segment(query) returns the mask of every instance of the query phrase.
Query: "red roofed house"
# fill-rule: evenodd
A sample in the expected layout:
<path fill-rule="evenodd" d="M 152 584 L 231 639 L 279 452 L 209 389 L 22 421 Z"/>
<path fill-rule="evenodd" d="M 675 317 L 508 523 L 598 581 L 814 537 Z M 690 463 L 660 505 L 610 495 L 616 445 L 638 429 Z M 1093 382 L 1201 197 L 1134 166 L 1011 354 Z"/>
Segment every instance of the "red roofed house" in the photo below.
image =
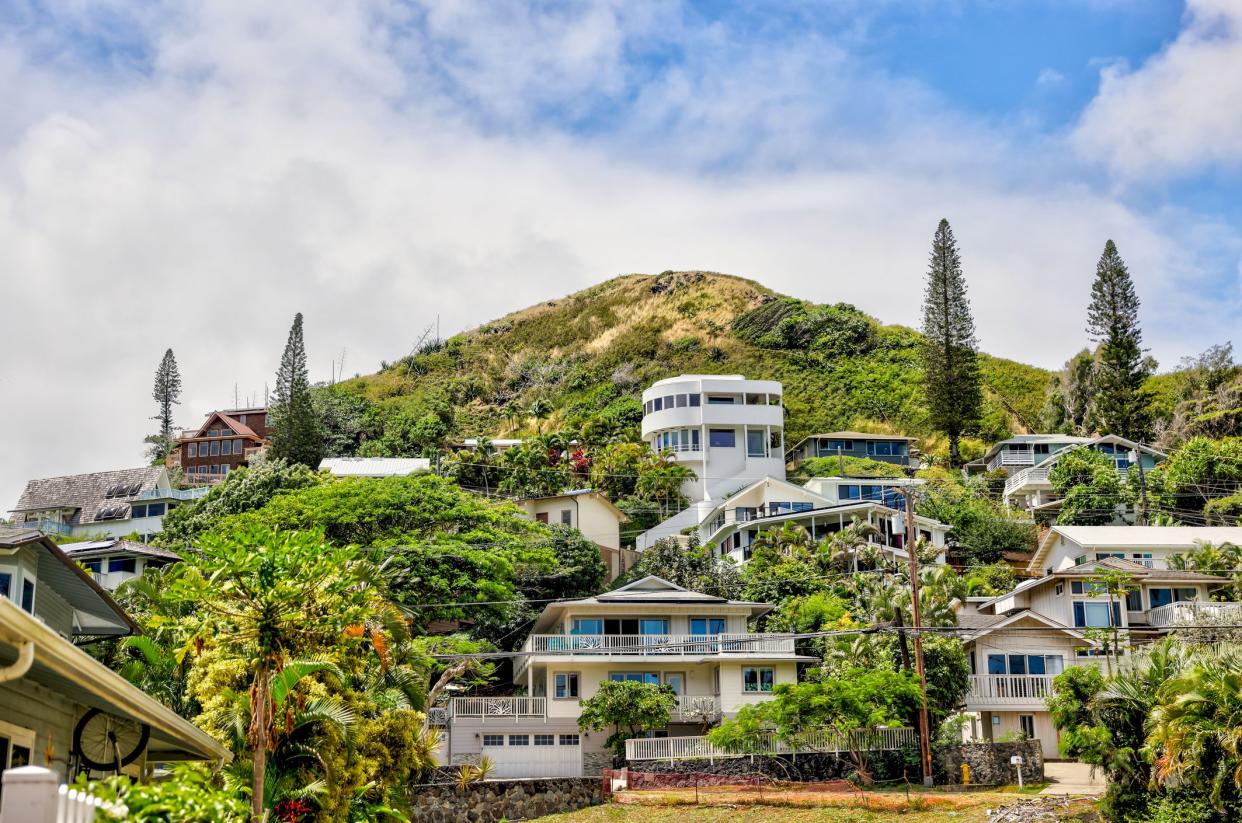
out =
<path fill-rule="evenodd" d="M 184 431 L 168 460 L 168 468 L 181 468 L 186 483 L 208 483 L 220 481 L 232 470 L 247 464 L 252 457 L 264 450 L 269 444 L 266 407 L 212 412 L 197 431 Z"/>

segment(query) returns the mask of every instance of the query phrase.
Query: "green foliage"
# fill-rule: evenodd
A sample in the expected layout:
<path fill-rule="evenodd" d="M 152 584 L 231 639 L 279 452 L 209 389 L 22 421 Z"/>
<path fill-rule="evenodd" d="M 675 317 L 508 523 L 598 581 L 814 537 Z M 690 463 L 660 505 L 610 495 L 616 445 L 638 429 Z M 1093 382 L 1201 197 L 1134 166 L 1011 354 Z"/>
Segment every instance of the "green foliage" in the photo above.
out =
<path fill-rule="evenodd" d="M 161 462 L 175 446 L 176 441 L 174 432 L 173 405 L 179 405 L 182 385 L 179 372 L 173 351 L 170 347 L 164 354 L 155 374 L 152 396 L 157 405 L 157 412 L 153 419 L 159 422 L 159 430 L 146 439 L 151 446 L 150 455 L 153 463 Z"/>
<path fill-rule="evenodd" d="M 349 394 L 336 386 L 321 386 L 312 388 L 312 398 L 322 434 L 324 455 L 335 457 L 357 455 L 362 445 L 378 437 L 382 431 L 382 425 L 378 419 L 373 404 L 364 398 Z"/>
<path fill-rule="evenodd" d="M 306 363 L 306 352 L 303 334 L 303 315 L 296 313 L 276 376 L 267 420 L 271 441 L 271 450 L 274 457 L 315 469 L 324 455 L 324 442 L 320 422 L 311 392 Z"/>
<path fill-rule="evenodd" d="M 692 538 L 690 545 L 686 546 L 673 539 L 660 539 L 640 554 L 638 563 L 628 572 L 612 584 L 616 588 L 647 576 L 653 575 L 690 590 L 728 599 L 736 598 L 741 590 L 741 582 L 736 565 L 730 559 L 716 559 Z"/>
<path fill-rule="evenodd" d="M 595 695 L 580 702 L 579 728 L 585 731 L 602 731 L 610 727 L 615 729 L 605 742 L 618 757 L 624 754 L 626 740 L 639 736 L 642 732 L 667 727 L 677 698 L 670 686 L 630 681 L 601 681 Z"/>
<path fill-rule="evenodd" d="M 275 496 L 282 493 L 307 488 L 325 482 L 325 477 L 300 464 L 290 464 L 280 459 L 258 458 L 248 467 L 242 467 L 230 473 L 203 497 L 181 504 L 163 517 L 163 529 L 156 539 L 156 544 L 175 548 L 184 546 L 198 535 L 210 529 L 225 517 L 261 508 Z"/>
<path fill-rule="evenodd" d="M 1088 313 L 1088 331 L 1100 345 L 1096 357 L 1091 415 L 1101 432 L 1115 434 L 1141 443 L 1149 437 L 1151 428 L 1151 399 L 1144 387 L 1145 381 L 1154 371 L 1154 364 L 1143 357 L 1142 336 L 1138 321 L 1139 301 L 1130 275 L 1111 238 L 1106 244 L 1097 266 Z"/>
<path fill-rule="evenodd" d="M 1237 493 L 1218 498 L 1208 501 L 1203 510 L 1204 520 L 1207 525 L 1230 526 L 1236 526 L 1242 523 L 1242 493 Z"/>
<path fill-rule="evenodd" d="M 1027 552 L 1035 549 L 1037 532 L 1035 524 L 1023 515 L 1011 512 L 987 494 L 986 487 L 976 480 L 965 486 L 956 477 L 942 475 L 931 480 L 924 495 L 919 498 L 916 509 L 919 514 L 948 524 L 951 528 L 947 536 L 948 543 L 964 556 L 968 563 L 987 564 L 1002 560 L 1004 551 Z"/>
<path fill-rule="evenodd" d="M 959 438 L 978 423 L 982 412 L 982 387 L 973 319 L 966 293 L 966 287 L 954 236 L 947 220 L 942 219 L 935 234 L 924 300 L 922 358 L 924 385 L 931 425 L 949 436 L 949 466 L 960 466 Z"/>
<path fill-rule="evenodd" d="M 817 352 L 832 357 L 866 354 L 877 344 L 875 321 L 852 306 L 843 303 L 832 306 L 818 306 L 791 298 L 781 298 L 767 302 L 739 316 L 733 321 L 732 330 L 742 340 L 762 348 Z"/>
<path fill-rule="evenodd" d="M 405 406 L 382 422 L 382 434 L 359 445 L 358 452 L 366 456 L 409 457 L 434 456 L 438 450 L 446 445 L 454 429 L 455 407 L 447 394 L 437 391 L 421 393 L 413 402 Z"/>
<path fill-rule="evenodd" d="M 1054 374 L 1050 382 L 1048 399 L 1042 414 L 1040 431 L 1061 432 L 1077 436 L 1088 436 L 1094 432 L 1091 403 L 1094 394 L 1095 368 L 1095 357 L 1090 350 L 1084 349 L 1068 361 L 1061 372 Z"/>
<path fill-rule="evenodd" d="M 89 781 L 81 774 L 73 785 L 108 803 L 124 805 L 129 813 L 122 819 L 136 823 L 246 823 L 249 819 L 250 808 L 241 796 L 223 785 L 222 781 L 204 764 L 174 764 L 168 777 L 158 781 L 134 782 L 127 776 L 115 776 L 101 780 Z M 101 811 L 96 820 L 123 820 Z"/>
<path fill-rule="evenodd" d="M 1049 481 L 1055 492 L 1064 500 L 1056 522 L 1067 525 L 1108 525 L 1116 518 L 1119 505 L 1125 501 L 1122 484 L 1114 461 L 1108 456 L 1096 450 L 1077 445 L 1061 455 L 1049 473 Z"/>
<path fill-rule="evenodd" d="M 814 457 L 803 460 L 790 475 L 791 482 L 804 482 L 813 477 L 834 477 L 838 476 L 855 477 L 896 478 L 904 477 L 905 473 L 901 467 L 894 464 L 868 458 L 843 456 L 839 457 Z M 844 465 L 844 473 L 840 470 Z"/>
<path fill-rule="evenodd" d="M 963 580 L 968 596 L 996 596 L 1010 591 L 1018 584 L 1014 567 L 1008 563 L 1002 561 L 984 565 L 971 565 L 967 567 Z"/>

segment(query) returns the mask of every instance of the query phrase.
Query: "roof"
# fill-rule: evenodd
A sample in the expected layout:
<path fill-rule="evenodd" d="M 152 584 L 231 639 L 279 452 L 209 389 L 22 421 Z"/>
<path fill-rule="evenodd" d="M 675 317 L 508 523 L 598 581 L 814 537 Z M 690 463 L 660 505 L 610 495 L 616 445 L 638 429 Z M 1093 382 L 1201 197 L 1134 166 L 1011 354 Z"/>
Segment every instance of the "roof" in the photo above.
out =
<path fill-rule="evenodd" d="M 192 433 L 183 432 L 180 439 L 184 440 L 205 437 L 214 420 L 220 421 L 237 435 L 250 438 L 262 442 L 263 438 L 248 426 L 225 412 L 216 411 L 209 414 L 205 422 L 196 430 Z"/>
<path fill-rule="evenodd" d="M 57 634 L 49 627 L 4 598 L 0 598 L 0 666 L 17 660 L 19 645 L 33 642 L 35 649 L 34 662 L 23 678 L 77 703 L 99 709 L 115 716 L 130 718 L 148 724 L 151 730 L 147 756 L 152 761 L 193 760 L 229 761 L 232 754 L 208 735 Z M 21 680 L 10 682 L 11 687 L 21 689 Z"/>
<path fill-rule="evenodd" d="M 65 508 L 75 510 L 68 522 L 73 525 L 95 522 L 102 509 L 119 506 L 122 510 L 111 520 L 128 519 L 130 515 L 128 501 L 138 496 L 141 492 L 157 488 L 166 471 L 163 466 L 147 466 L 139 468 L 126 469 L 32 480 L 28 482 L 13 512 L 35 511 L 43 509 Z"/>
<path fill-rule="evenodd" d="M 121 538 L 108 538 L 110 539 L 62 544 L 61 547 L 67 555 L 75 560 L 82 560 L 121 554 L 134 555 L 174 562 L 178 562 L 183 558 L 171 551 L 146 544 Z"/>
<path fill-rule="evenodd" d="M 326 470 L 335 476 L 385 477 L 394 476 L 405 476 L 420 471 L 431 470 L 431 461 L 427 458 L 348 457 L 330 457 L 322 459 L 318 467 L 322 471 Z"/>
<path fill-rule="evenodd" d="M 519 504 L 530 502 L 571 498 L 583 496 L 593 496 L 614 512 L 620 522 L 630 522 L 630 517 L 617 507 L 612 502 L 606 495 L 592 488 L 582 488 L 584 489 L 567 490 L 555 495 L 546 495 L 535 497 L 524 498 L 518 501 Z"/>
<path fill-rule="evenodd" d="M 37 575 L 40 584 L 49 586 L 74 609 L 75 633 L 80 636 L 121 636 L 140 632 L 139 628 L 119 604 L 74 560 L 42 532 L 18 527 L 0 527 L 0 548 L 13 549 L 36 544 L 44 550 L 39 553 Z M 0 598 L 0 602 L 9 602 L 4 598 Z"/>
<path fill-rule="evenodd" d="M 862 440 L 887 440 L 915 442 L 918 438 L 902 435 L 848 431 L 838 431 L 835 432 L 810 434 L 803 438 L 794 448 L 807 440 L 815 438 L 853 439 Z"/>
<path fill-rule="evenodd" d="M 1127 559 L 1110 557 L 1088 562 L 1053 572 L 1051 578 L 1062 578 L 1094 575 L 1106 570 L 1123 571 L 1144 582 L 1152 583 L 1169 582 L 1208 583 L 1222 585 L 1229 582 L 1219 576 L 1189 570 L 1159 569 L 1150 568 Z"/>
<path fill-rule="evenodd" d="M 1042 433 L 1017 435 L 994 443 L 989 447 L 982 457 L 970 461 L 971 464 L 984 464 L 1007 444 L 1063 443 L 1075 445 L 1088 443 L 1098 438 L 1076 436 L 1054 433 L 1046 434 Z"/>
<path fill-rule="evenodd" d="M 1059 630 L 1079 639 L 1087 640 L 1086 635 L 1078 629 L 1064 624 L 1037 612 L 1027 609 L 1021 609 L 1007 615 L 996 615 L 997 619 L 988 623 L 969 635 L 962 637 L 966 641 L 972 641 L 980 638 L 995 631 L 1025 620 L 1031 620 L 1053 629 Z M 1098 645 L 1097 641 L 1089 640 L 1092 645 Z"/>
<path fill-rule="evenodd" d="M 1053 525 L 1041 538 L 1036 551 L 1028 566 L 1028 570 L 1038 571 L 1053 548 L 1056 537 L 1062 537 L 1088 551 L 1099 549 L 1159 549 L 1177 551 L 1189 551 L 1201 542 L 1216 544 L 1231 543 L 1242 546 L 1242 527 L 1210 526 L 1075 526 Z"/>

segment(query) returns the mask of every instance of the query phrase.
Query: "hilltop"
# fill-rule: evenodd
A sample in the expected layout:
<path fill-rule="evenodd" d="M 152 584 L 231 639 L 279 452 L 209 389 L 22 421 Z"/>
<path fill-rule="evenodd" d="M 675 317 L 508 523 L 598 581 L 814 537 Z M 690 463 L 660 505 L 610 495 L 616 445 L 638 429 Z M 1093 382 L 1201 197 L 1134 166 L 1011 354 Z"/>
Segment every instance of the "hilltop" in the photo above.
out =
<path fill-rule="evenodd" d="M 641 411 L 637 399 L 644 387 L 659 379 L 683 373 L 736 373 L 784 382 L 789 445 L 811 432 L 860 427 L 901 431 L 928 439 L 924 447 L 938 447 L 928 424 L 920 385 L 919 334 L 910 328 L 884 324 L 847 304 L 820 305 L 781 295 L 753 281 L 716 273 L 692 271 L 622 275 L 574 294 L 519 310 L 444 341 L 434 341 L 377 373 L 347 381 L 338 389 L 373 404 L 388 431 L 393 420 L 447 428 L 455 436 L 487 435 L 492 437 L 568 429 L 595 438 L 634 436 Z M 1033 427 L 1044 403 L 1049 371 L 984 354 L 985 414 L 978 436 L 989 441 Z"/>

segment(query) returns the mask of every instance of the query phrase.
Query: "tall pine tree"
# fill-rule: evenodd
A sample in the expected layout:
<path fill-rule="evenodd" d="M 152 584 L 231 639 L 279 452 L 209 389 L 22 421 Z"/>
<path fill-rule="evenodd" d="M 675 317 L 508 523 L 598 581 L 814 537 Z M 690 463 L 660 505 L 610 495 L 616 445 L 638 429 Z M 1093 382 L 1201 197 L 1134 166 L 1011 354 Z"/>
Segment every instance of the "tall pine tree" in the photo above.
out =
<path fill-rule="evenodd" d="M 157 413 L 152 419 L 159 422 L 159 431 L 145 439 L 149 447 L 149 453 L 153 462 L 160 462 L 169 454 L 175 442 L 174 431 L 173 406 L 179 404 L 182 384 L 173 350 L 169 347 L 164 354 L 155 374 L 152 395 L 157 404 Z"/>
<path fill-rule="evenodd" d="M 981 413 L 982 395 L 974 326 L 957 246 L 949 222 L 942 218 L 934 236 L 924 303 L 922 360 L 930 420 L 933 426 L 948 434 L 951 466 L 960 465 L 960 437 L 978 422 Z"/>
<path fill-rule="evenodd" d="M 1141 332 L 1138 321 L 1139 300 L 1127 268 L 1111 238 L 1106 244 L 1097 267 L 1088 314 L 1087 331 L 1099 345 L 1096 357 L 1092 411 L 1093 418 L 1102 433 L 1118 435 L 1136 441 L 1147 439 L 1151 433 L 1150 397 L 1142 386 L 1153 370 L 1153 364 L 1143 356 Z"/>
<path fill-rule="evenodd" d="M 299 312 L 295 317 L 278 370 L 271 398 L 269 413 L 273 456 L 285 459 L 292 463 L 299 463 L 315 469 L 323 456 L 323 437 L 310 389 L 303 333 L 303 316 Z"/>

